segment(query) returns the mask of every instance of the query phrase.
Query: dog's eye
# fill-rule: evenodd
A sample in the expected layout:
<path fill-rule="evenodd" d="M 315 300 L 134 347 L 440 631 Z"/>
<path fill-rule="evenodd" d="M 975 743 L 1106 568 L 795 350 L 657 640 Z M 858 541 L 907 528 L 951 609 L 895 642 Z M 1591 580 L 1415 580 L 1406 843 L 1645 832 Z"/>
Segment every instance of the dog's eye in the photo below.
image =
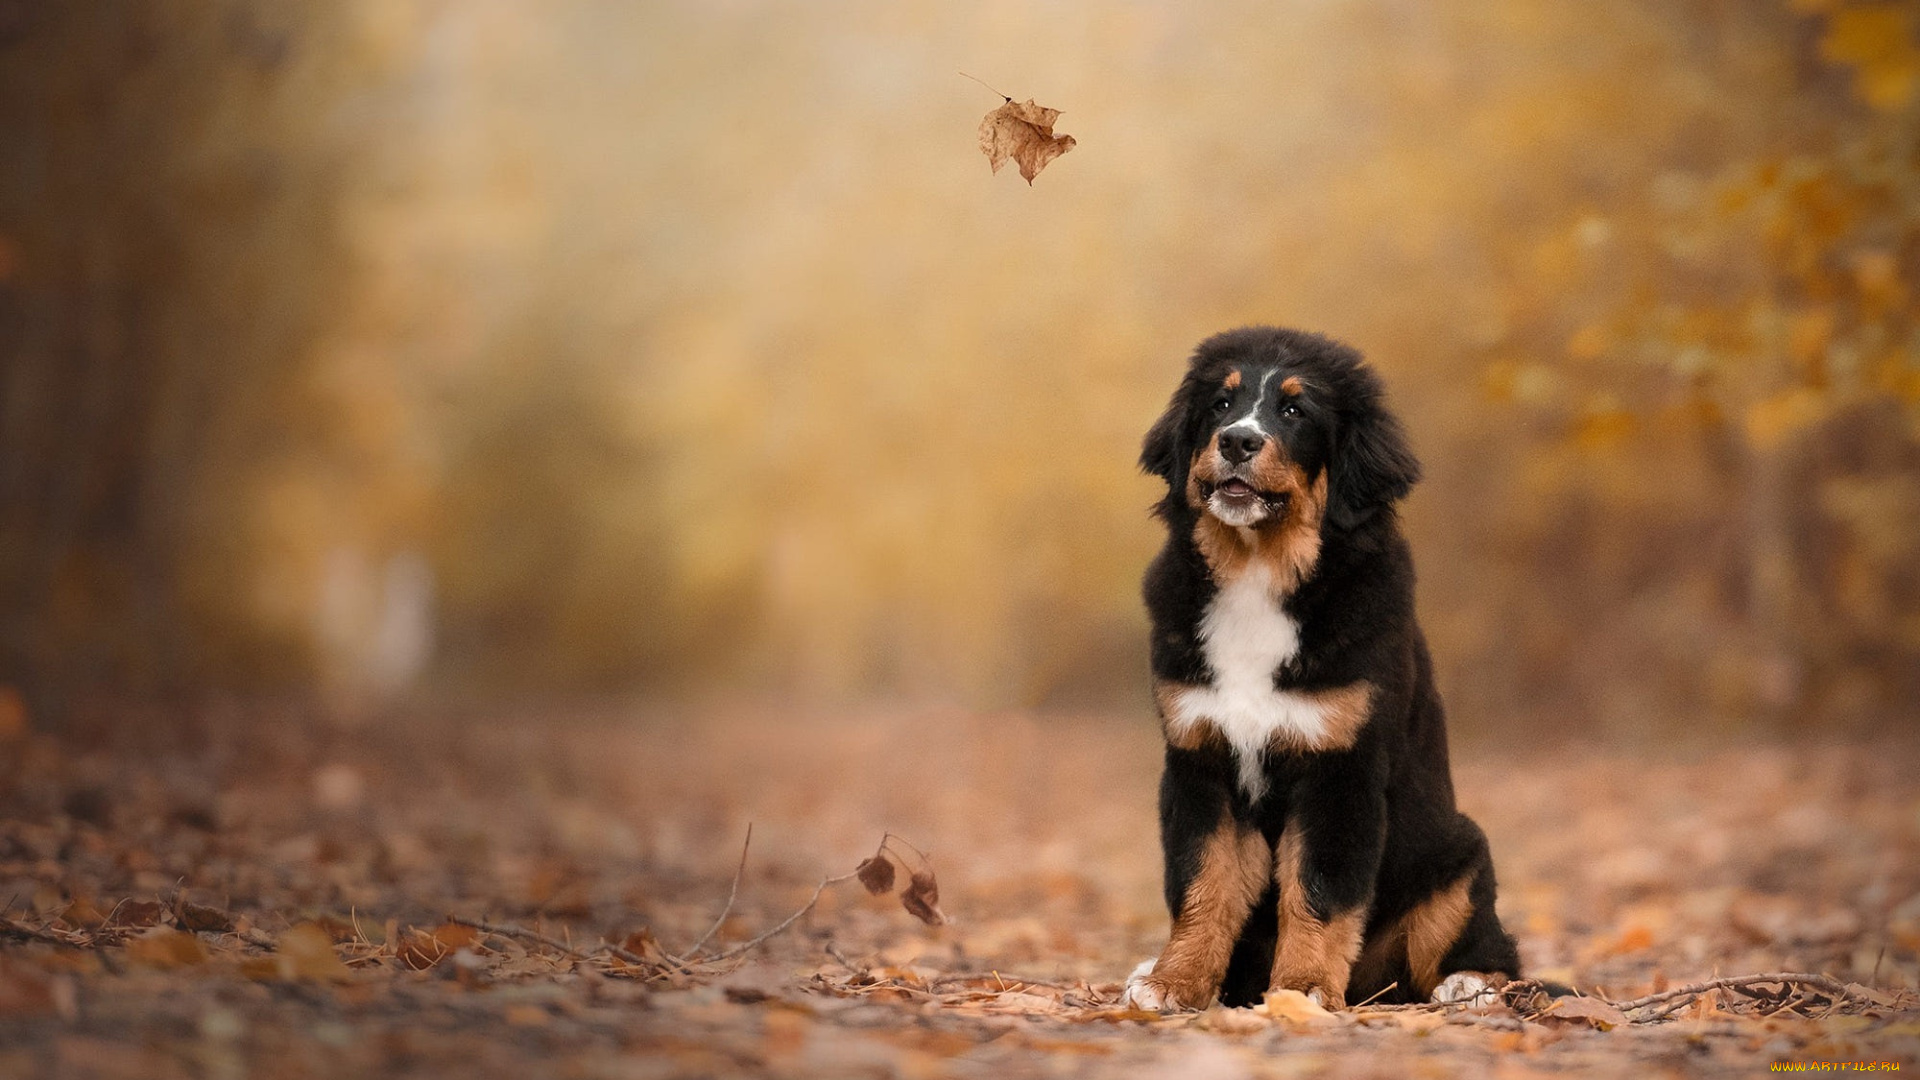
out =
<path fill-rule="evenodd" d="M 1231 398 L 1222 397 L 1218 399 L 1213 403 L 1212 407 L 1215 412 L 1225 412 L 1231 405 Z"/>
<path fill-rule="evenodd" d="M 1296 403 L 1288 401 L 1280 408 L 1280 415 L 1283 417 L 1296 417 L 1301 415 L 1301 411 Z"/>

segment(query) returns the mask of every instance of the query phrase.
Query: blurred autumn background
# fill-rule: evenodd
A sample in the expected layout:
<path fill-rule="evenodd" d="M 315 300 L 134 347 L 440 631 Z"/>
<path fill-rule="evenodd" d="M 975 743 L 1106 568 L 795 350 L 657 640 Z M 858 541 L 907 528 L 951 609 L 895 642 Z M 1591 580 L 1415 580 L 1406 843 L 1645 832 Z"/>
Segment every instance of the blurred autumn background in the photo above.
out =
<path fill-rule="evenodd" d="M 0 1074 L 137 1077 L 259 1075 L 986 1076 L 1302 1075 L 1374 1062 L 1382 1075 L 1748 1075 L 1771 1059 L 1920 1056 L 1920 772 L 1912 733 L 1920 683 L 1920 8 L 1861 0 L 1015 2 L 618 0 L 0 0 Z M 1406 506 L 1426 627 L 1459 744 L 1460 799 L 1489 833 L 1527 969 L 1591 992 L 1586 1013 L 1378 1006 L 1298 1029 L 1269 1014 L 1116 1015 L 1119 978 L 1166 940 L 1151 792 L 1159 760 L 1136 583 L 1160 536 L 1134 455 L 1198 339 L 1252 321 L 1311 327 L 1358 344 L 1382 371 L 1428 473 Z M 975 128 L 1001 100 L 960 71 L 1053 109 L 1077 144 L 1032 183 L 989 171 Z M 889 898 L 815 884 L 848 871 L 891 829 L 954 922 L 922 926 Z M 1749 994 L 1669 983 L 1769 970 L 1804 975 Z"/>
<path fill-rule="evenodd" d="M 557 3 L 356 1 L 344 3 L 4 3 L 0 23 L 0 673 L 14 710 L 55 729 L 100 700 L 190 700 L 209 691 L 313 699 L 349 717 L 404 701 L 745 694 L 795 702 L 936 701 L 1146 714 L 1138 574 L 1158 541 L 1132 457 L 1195 341 L 1255 320 L 1316 328 L 1357 343 L 1384 372 L 1430 476 L 1405 511 L 1421 569 L 1421 605 L 1458 730 L 1647 735 L 1908 725 L 1920 688 L 1920 157 L 1920 24 L 1911 5 L 1823 0 L 1431 5 L 1385 0 L 1308 4 Z M 1056 108 L 1079 146 L 1030 186 L 986 169 L 973 129 L 998 100 L 958 70 Z"/>

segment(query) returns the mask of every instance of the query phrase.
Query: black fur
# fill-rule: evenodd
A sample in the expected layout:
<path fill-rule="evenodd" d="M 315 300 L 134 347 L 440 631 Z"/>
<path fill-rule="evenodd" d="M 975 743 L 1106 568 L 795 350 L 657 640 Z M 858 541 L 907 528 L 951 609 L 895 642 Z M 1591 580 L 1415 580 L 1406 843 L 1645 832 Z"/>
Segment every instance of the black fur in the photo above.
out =
<path fill-rule="evenodd" d="M 1199 631 L 1217 584 L 1193 537 L 1199 516 L 1186 494 L 1189 464 L 1227 414 L 1213 410 L 1228 372 L 1242 370 L 1248 382 L 1274 368 L 1273 383 L 1296 375 L 1306 388 L 1294 401 L 1299 416 L 1268 416 L 1266 426 L 1307 476 L 1328 478 L 1318 561 L 1280 605 L 1299 627 L 1299 653 L 1273 673 L 1276 688 L 1306 692 L 1366 681 L 1376 687 L 1368 717 L 1347 750 L 1267 753 L 1265 796 L 1253 803 L 1239 784 L 1233 751 L 1217 744 L 1193 750 L 1168 747 L 1160 798 L 1167 903 L 1176 915 L 1197 865 L 1199 846 L 1225 806 L 1274 844 L 1289 821 L 1301 828 L 1304 893 L 1318 917 L 1363 908 L 1368 941 L 1434 894 L 1470 874 L 1473 914 L 1441 966 L 1440 975 L 1462 970 L 1518 976 L 1518 951 L 1494 914 L 1495 882 L 1488 846 L 1478 826 L 1455 809 L 1443 711 L 1413 604 L 1414 571 L 1393 505 L 1419 480 L 1419 468 L 1397 420 L 1385 409 L 1381 384 L 1355 350 L 1317 334 L 1254 326 L 1217 335 L 1200 344 L 1178 391 L 1145 438 L 1140 464 L 1169 485 L 1155 512 L 1168 525 L 1168 540 L 1144 578 L 1144 596 L 1152 620 L 1151 663 L 1156 679 L 1207 686 L 1212 680 Z M 1255 1002 L 1267 988 L 1276 936 L 1276 890 L 1270 886 L 1240 934 L 1220 995 L 1227 1005 Z M 1356 1003 L 1399 981 L 1380 1001 L 1406 1000 L 1411 978 L 1403 966 L 1347 987 L 1348 1003 Z"/>

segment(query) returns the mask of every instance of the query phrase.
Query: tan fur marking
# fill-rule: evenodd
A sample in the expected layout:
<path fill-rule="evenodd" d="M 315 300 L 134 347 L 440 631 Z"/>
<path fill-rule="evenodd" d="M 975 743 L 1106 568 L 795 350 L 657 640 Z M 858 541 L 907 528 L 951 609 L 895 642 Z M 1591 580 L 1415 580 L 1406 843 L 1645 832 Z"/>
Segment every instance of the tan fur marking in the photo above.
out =
<path fill-rule="evenodd" d="M 1276 731 L 1272 745 L 1277 752 L 1297 752 L 1336 751 L 1351 748 L 1369 717 L 1374 686 L 1365 680 L 1347 686 L 1315 691 L 1289 691 L 1318 705 L 1325 719 L 1325 729 L 1322 737 L 1311 741 L 1300 738 L 1291 728 Z M 1175 748 L 1191 750 L 1226 742 L 1211 719 L 1205 718 L 1176 725 L 1173 721 L 1181 712 L 1182 698 L 1187 692 L 1204 688 L 1171 680 L 1154 680 L 1153 691 L 1166 741 Z"/>
<path fill-rule="evenodd" d="M 1433 894 L 1368 940 L 1354 968 L 1354 979 L 1366 984 L 1385 984 L 1404 958 L 1413 985 L 1408 988 L 1420 1001 L 1429 998 L 1440 981 L 1439 964 L 1456 941 L 1472 912 L 1470 897 L 1470 875 Z"/>
<path fill-rule="evenodd" d="M 1458 938 L 1472 912 L 1470 897 L 1470 877 L 1462 877 L 1459 881 L 1428 898 L 1399 920 L 1405 926 L 1408 967 L 1412 975 L 1415 991 L 1422 1000 L 1429 997 L 1440 980 L 1439 965 Z"/>
<path fill-rule="evenodd" d="M 1280 388 L 1284 394 L 1297 395 L 1303 392 L 1305 383 L 1297 376 L 1289 376 L 1282 381 Z"/>
<path fill-rule="evenodd" d="M 1320 705 L 1326 728 L 1321 738 L 1310 742 L 1299 738 L 1289 729 L 1283 729 L 1276 733 L 1274 745 L 1276 749 L 1304 752 L 1349 749 L 1369 717 L 1374 685 L 1365 681 L 1357 681 L 1347 686 L 1316 691 L 1296 692 Z"/>
<path fill-rule="evenodd" d="M 1148 978 L 1164 989 L 1170 1002 L 1179 1008 L 1204 1008 L 1217 996 L 1233 947 L 1255 902 L 1264 890 L 1271 866 L 1271 853 L 1260 833 L 1236 823 L 1223 811 L 1222 821 L 1203 849 L 1200 868 L 1189 883 L 1169 940 Z"/>
<path fill-rule="evenodd" d="M 1230 390 L 1237 389 L 1242 383 L 1242 374 L 1239 370 L 1234 370 L 1227 375 L 1223 384 L 1224 388 Z"/>
<path fill-rule="evenodd" d="M 1172 723 L 1181 695 L 1195 688 L 1191 684 L 1155 679 L 1153 692 L 1167 743 L 1177 749 L 1196 750 L 1212 744 L 1224 742 L 1214 725 L 1205 722 L 1177 727 Z"/>
<path fill-rule="evenodd" d="M 1327 1008 L 1342 1009 L 1352 968 L 1360 953 L 1365 922 L 1365 909 L 1353 909 L 1322 920 L 1313 915 L 1301 877 L 1302 848 L 1297 825 L 1290 825 L 1282 832 L 1275 855 L 1274 874 L 1279 894 L 1279 933 L 1270 985 L 1273 989 L 1318 990 Z"/>
<path fill-rule="evenodd" d="M 1188 503 L 1203 511 L 1194 526 L 1194 541 L 1217 581 L 1222 584 L 1235 578 L 1258 560 L 1273 570 L 1272 578 L 1282 596 L 1292 591 L 1312 571 L 1320 551 L 1320 528 L 1326 505 L 1327 477 L 1324 471 L 1309 485 L 1301 467 L 1289 462 L 1262 473 L 1257 471 L 1259 487 L 1292 493 L 1284 517 L 1251 528 L 1251 545 L 1242 530 L 1226 524 L 1205 511 L 1200 487 L 1226 472 L 1217 452 L 1217 435 L 1195 460 L 1189 474 Z M 1279 457 L 1268 445 L 1256 459 L 1256 469 L 1263 459 Z"/>

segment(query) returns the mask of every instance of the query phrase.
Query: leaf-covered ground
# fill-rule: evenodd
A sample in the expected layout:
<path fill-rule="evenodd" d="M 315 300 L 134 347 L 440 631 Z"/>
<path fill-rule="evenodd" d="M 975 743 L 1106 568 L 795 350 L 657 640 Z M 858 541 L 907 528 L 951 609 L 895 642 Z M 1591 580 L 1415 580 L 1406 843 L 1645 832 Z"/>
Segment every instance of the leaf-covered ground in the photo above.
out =
<path fill-rule="evenodd" d="M 428 723 L 404 719 L 344 732 L 264 713 L 201 717 L 192 724 L 122 717 L 117 738 L 12 737 L 0 753 L 0 1076 L 843 1076 L 1754 1075 L 1776 1062 L 1920 1062 L 1920 780 L 1908 741 L 1675 752 L 1464 748 L 1455 755 L 1461 800 L 1492 836 L 1506 917 L 1533 972 L 1593 995 L 1553 1003 L 1524 995 L 1479 1009 L 1369 1008 L 1324 1018 L 1291 1004 L 1163 1018 L 1115 1010 L 1116 982 L 1165 935 L 1152 807 L 1159 749 L 1151 723 L 916 711 L 809 720 L 743 709 L 739 714 Z M 850 874 L 889 831 L 900 866 L 892 893 L 872 895 L 852 878 L 821 889 L 817 905 L 755 949 L 740 948 L 804 908 L 823 878 Z M 1716 990 L 1616 1012 L 1611 1005 L 1726 974 L 1823 974 L 1829 981 Z M 948 924 L 932 926 L 905 910 L 898 893 L 930 868 Z M 694 959 L 684 955 L 726 909 L 749 822 L 754 832 L 733 905 Z"/>

